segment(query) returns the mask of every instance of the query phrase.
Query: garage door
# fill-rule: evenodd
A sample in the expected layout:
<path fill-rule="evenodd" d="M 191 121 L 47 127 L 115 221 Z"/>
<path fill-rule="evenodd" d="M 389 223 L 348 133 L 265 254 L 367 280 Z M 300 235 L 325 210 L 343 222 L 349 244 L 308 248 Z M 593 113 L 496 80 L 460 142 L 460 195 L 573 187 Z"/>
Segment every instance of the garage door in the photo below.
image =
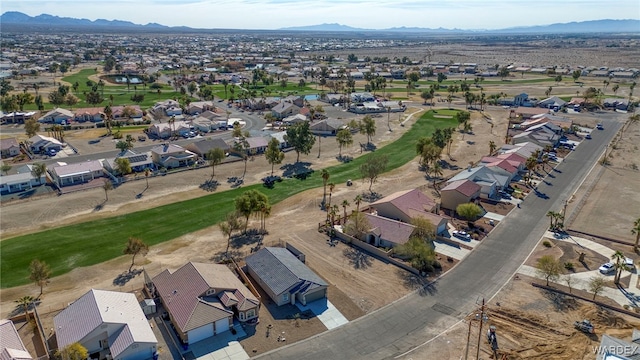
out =
<path fill-rule="evenodd" d="M 326 288 L 322 288 L 322 289 L 315 291 L 311 293 L 307 293 L 305 297 L 306 303 L 308 304 L 316 300 L 324 298 L 326 295 Z"/>
<path fill-rule="evenodd" d="M 213 324 L 208 324 L 201 327 L 195 329 L 188 332 L 188 338 L 189 344 L 192 344 L 212 336 L 214 335 L 213 328 Z"/>
<path fill-rule="evenodd" d="M 437 234 L 441 234 L 445 232 L 446 230 L 446 224 L 446 223 L 439 226 L 438 227 L 436 231 L 437 231 Z"/>
<path fill-rule="evenodd" d="M 229 330 L 229 321 L 227 318 L 219 320 L 215 324 L 215 333 L 218 334 L 222 333 Z"/>

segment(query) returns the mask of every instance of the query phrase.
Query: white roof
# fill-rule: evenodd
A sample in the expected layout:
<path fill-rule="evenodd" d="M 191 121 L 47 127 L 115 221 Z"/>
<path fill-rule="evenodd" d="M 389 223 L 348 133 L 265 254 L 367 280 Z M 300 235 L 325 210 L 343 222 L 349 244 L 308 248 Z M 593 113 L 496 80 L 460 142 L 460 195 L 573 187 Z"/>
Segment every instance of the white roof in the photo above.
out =
<path fill-rule="evenodd" d="M 57 144 L 61 146 L 64 146 L 64 144 L 58 140 L 54 138 L 42 135 L 35 135 L 28 140 L 30 143 L 35 144 L 42 141 L 51 142 L 49 143 Z"/>
<path fill-rule="evenodd" d="M 53 318 L 58 345 L 61 348 L 73 343 L 78 342 L 95 329 L 105 323 L 114 324 L 121 324 L 128 328 L 127 339 L 128 344 L 118 344 L 122 339 L 116 339 L 110 343 L 112 354 L 115 358 L 114 346 L 121 345 L 117 347 L 122 350 L 134 343 L 157 343 L 157 340 L 134 294 L 119 292 L 98 290 L 92 289 Z"/>
<path fill-rule="evenodd" d="M 70 176 L 102 170 L 103 168 L 102 162 L 98 160 L 92 160 L 84 162 L 76 163 L 65 165 L 54 166 L 52 170 L 58 177 L 66 176 Z"/>

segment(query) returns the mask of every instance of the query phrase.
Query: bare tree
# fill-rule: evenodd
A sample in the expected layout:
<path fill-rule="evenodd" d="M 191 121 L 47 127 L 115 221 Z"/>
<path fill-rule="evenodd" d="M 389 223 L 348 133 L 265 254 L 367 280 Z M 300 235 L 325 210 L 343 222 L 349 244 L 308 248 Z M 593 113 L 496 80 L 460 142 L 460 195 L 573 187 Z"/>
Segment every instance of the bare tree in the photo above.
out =
<path fill-rule="evenodd" d="M 142 254 L 143 256 L 147 254 L 150 247 L 140 239 L 135 237 L 130 237 L 124 250 L 123 249 L 123 254 L 128 255 L 132 255 L 132 261 L 130 267 L 128 271 L 131 272 L 135 262 L 135 258 L 137 254 Z"/>
<path fill-rule="evenodd" d="M 604 289 L 606 282 L 606 280 L 602 277 L 597 275 L 590 278 L 589 281 L 588 285 L 589 289 L 593 294 L 593 300 L 595 300 L 597 295 Z"/>

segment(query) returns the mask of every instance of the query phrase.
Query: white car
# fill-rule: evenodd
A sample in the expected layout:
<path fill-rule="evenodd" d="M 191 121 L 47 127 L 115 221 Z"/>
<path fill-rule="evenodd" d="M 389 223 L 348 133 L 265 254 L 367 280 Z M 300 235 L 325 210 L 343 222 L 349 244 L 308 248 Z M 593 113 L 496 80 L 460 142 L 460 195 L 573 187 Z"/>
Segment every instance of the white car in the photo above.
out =
<path fill-rule="evenodd" d="M 631 269 L 635 268 L 634 261 L 633 259 L 627 257 L 626 259 L 625 257 L 625 265 L 630 269 Z"/>
<path fill-rule="evenodd" d="M 454 230 L 452 233 L 453 236 L 466 241 L 470 241 L 471 240 L 471 236 L 467 233 L 464 231 L 462 231 Z"/>
<path fill-rule="evenodd" d="M 609 274 L 615 271 L 615 269 L 614 264 L 609 262 L 602 265 L 599 269 L 599 271 L 603 274 Z"/>

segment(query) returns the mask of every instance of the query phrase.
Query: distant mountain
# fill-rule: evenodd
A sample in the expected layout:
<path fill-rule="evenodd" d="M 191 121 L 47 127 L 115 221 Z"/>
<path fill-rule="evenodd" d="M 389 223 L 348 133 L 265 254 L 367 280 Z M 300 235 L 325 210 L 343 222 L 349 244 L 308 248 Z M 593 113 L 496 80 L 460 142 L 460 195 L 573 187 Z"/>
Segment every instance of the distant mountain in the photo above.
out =
<path fill-rule="evenodd" d="M 137 24 L 127 21 L 98 19 L 93 21 L 86 19 L 81 19 L 66 17 L 60 17 L 47 14 L 43 14 L 33 17 L 20 12 L 11 11 L 3 13 L 0 17 L 0 24 L 7 24 L 32 25 L 60 26 L 75 27 L 75 26 L 110 27 L 124 27 L 145 29 L 148 28 L 157 28 L 168 29 L 169 27 L 155 23 L 151 23 L 146 25 Z"/>
<path fill-rule="evenodd" d="M 472 30 L 454 29 L 436 28 L 438 29 L 415 27 L 396 27 L 384 29 L 370 29 L 356 28 L 345 25 L 337 24 L 326 24 L 306 26 L 282 28 L 278 30 L 303 31 L 360 31 L 405 32 L 421 33 L 419 32 L 432 33 L 539 33 L 640 33 L 640 20 L 608 20 L 596 20 L 579 22 L 561 23 L 546 25 L 522 27 L 517 27 L 494 30 Z"/>
<path fill-rule="evenodd" d="M 379 32 L 410 33 L 438 33 L 449 34 L 460 33 L 483 34 L 510 33 L 553 33 L 557 34 L 568 33 L 640 33 L 640 20 L 597 20 L 578 22 L 562 23 L 547 25 L 509 28 L 494 30 L 470 30 L 437 28 L 437 29 L 414 27 L 396 27 L 384 29 L 368 29 L 358 28 L 336 23 L 327 23 L 316 25 L 280 28 L 279 31 L 336 32 Z M 145 30 L 165 30 L 178 31 L 201 30 L 205 29 L 193 29 L 185 26 L 171 27 L 155 23 L 150 23 L 145 25 L 137 24 L 128 21 L 99 19 L 93 20 L 65 17 L 43 14 L 33 17 L 20 12 L 10 11 L 3 13 L 0 17 L 0 24 L 23 25 L 33 25 L 53 27 L 57 26 L 68 27 L 92 27 L 105 29 L 114 28 L 127 28 Z"/>

